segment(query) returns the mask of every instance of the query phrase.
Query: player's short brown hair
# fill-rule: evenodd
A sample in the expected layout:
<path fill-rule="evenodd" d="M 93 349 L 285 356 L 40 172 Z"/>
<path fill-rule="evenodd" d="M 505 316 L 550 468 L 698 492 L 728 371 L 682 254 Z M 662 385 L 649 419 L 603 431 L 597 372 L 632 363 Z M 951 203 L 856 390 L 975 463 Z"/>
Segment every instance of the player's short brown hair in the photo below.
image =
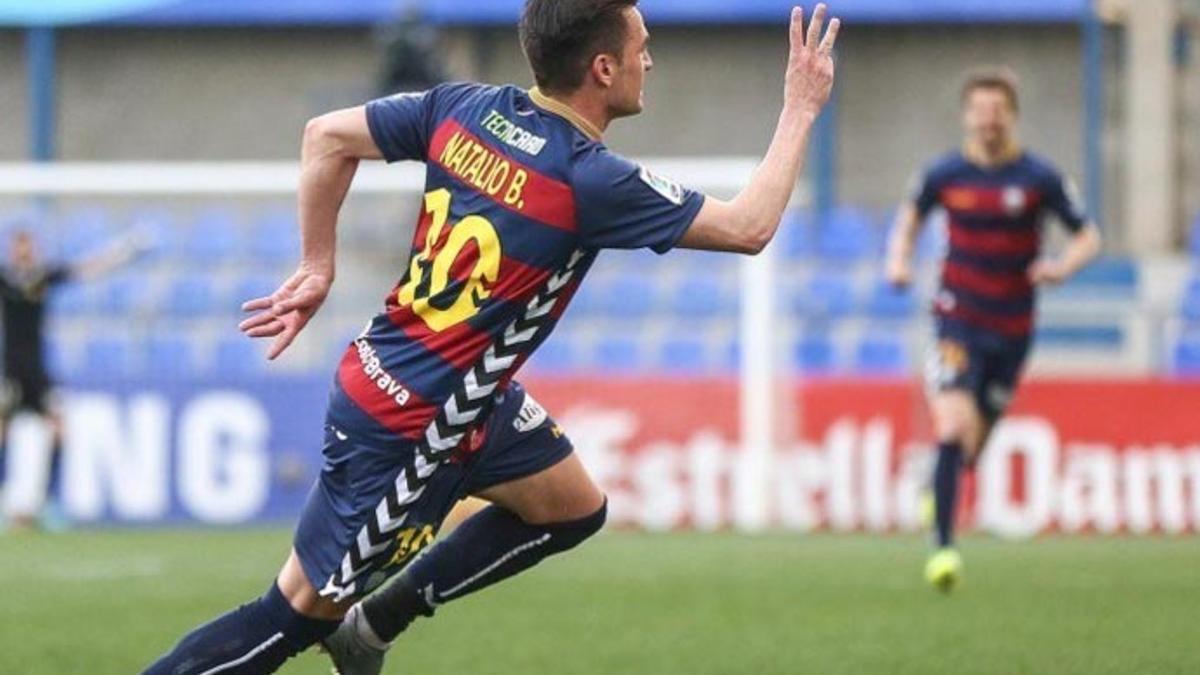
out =
<path fill-rule="evenodd" d="M 964 80 L 961 91 L 961 100 L 964 104 L 973 92 L 980 90 L 995 90 L 1004 93 L 1010 104 L 1013 111 L 1019 111 L 1019 100 L 1017 75 L 1009 68 L 982 68 L 970 72 Z"/>
<path fill-rule="evenodd" d="M 627 34 L 624 10 L 637 6 L 638 0 L 526 0 L 520 24 L 520 37 L 523 49 L 532 69 L 537 86 L 547 92 L 570 92 L 580 87 L 596 55 L 606 53 L 620 57 Z"/>

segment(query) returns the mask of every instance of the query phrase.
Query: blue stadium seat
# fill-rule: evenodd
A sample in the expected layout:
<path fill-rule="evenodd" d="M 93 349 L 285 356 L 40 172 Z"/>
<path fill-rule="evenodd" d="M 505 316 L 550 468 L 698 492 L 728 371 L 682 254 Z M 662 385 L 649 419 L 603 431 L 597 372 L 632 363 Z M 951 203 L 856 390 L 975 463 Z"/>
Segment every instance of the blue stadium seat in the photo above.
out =
<path fill-rule="evenodd" d="M 854 363 L 855 370 L 863 374 L 872 375 L 887 375 L 907 372 L 909 365 L 907 351 L 904 345 L 896 336 L 880 333 L 869 335 L 863 338 L 856 348 Z"/>
<path fill-rule="evenodd" d="M 1192 278 L 1186 288 L 1181 301 L 1180 313 L 1183 318 L 1193 323 L 1200 322 L 1200 276 Z"/>
<path fill-rule="evenodd" d="M 256 222 L 249 237 L 248 252 L 256 263 L 276 265 L 297 259 L 299 254 L 299 232 L 294 211 L 273 210 L 263 214 Z"/>
<path fill-rule="evenodd" d="M 1079 347 L 1119 349 L 1124 341 L 1124 332 L 1120 324 L 1099 325 L 1043 325 L 1038 328 L 1036 335 L 1036 342 L 1040 345 L 1053 345 L 1061 347 Z"/>
<path fill-rule="evenodd" d="M 1191 224 L 1189 240 L 1189 251 L 1194 258 L 1200 259 L 1200 213 L 1197 213 Z"/>
<path fill-rule="evenodd" d="M 66 344 L 62 340 L 52 337 L 48 337 L 44 344 L 45 351 L 44 356 L 47 369 L 52 378 L 58 380 L 71 378 L 73 374 L 73 364 Z"/>
<path fill-rule="evenodd" d="M 795 260 L 812 258 L 817 253 L 815 228 L 812 218 L 801 210 L 795 209 L 784 216 L 781 226 L 781 231 L 784 257 Z"/>
<path fill-rule="evenodd" d="M 240 224 L 235 214 L 225 210 L 211 210 L 200 214 L 193 223 L 187 238 L 186 256 L 191 260 L 202 264 L 214 264 L 242 256 L 242 234 Z"/>
<path fill-rule="evenodd" d="M 233 296 L 230 300 L 230 307 L 240 308 L 241 304 L 249 300 L 270 295 L 275 291 L 284 280 L 266 275 L 254 274 L 239 279 L 234 285 Z"/>
<path fill-rule="evenodd" d="M 737 307 L 729 289 L 712 276 L 697 276 L 684 278 L 670 291 L 669 304 L 670 309 L 678 318 L 707 319 L 730 314 Z"/>
<path fill-rule="evenodd" d="M 101 207 L 83 207 L 64 214 L 60 220 L 55 253 L 68 260 L 74 260 L 100 250 L 113 236 L 113 228 L 109 211 Z"/>
<path fill-rule="evenodd" d="M 817 242 L 817 252 L 823 259 L 834 261 L 857 261 L 874 255 L 878 252 L 879 232 L 870 213 L 862 209 L 851 207 L 838 207 L 820 219 Z"/>
<path fill-rule="evenodd" d="M 736 337 L 725 342 L 720 349 L 718 356 L 719 358 L 719 367 L 724 370 L 731 371 L 736 371 L 741 367 L 742 349 L 740 340 Z"/>
<path fill-rule="evenodd" d="M 194 356 L 191 342 L 175 335 L 149 338 L 143 346 L 146 359 L 146 371 L 156 375 L 176 378 L 192 374 L 195 369 Z"/>
<path fill-rule="evenodd" d="M 143 308 L 152 282 L 148 277 L 134 273 L 128 272 L 116 277 L 111 278 L 97 288 L 96 308 L 105 315 L 115 316 L 132 314 Z"/>
<path fill-rule="evenodd" d="M 589 278 L 583 282 L 571 300 L 569 307 L 570 314 L 574 317 L 593 316 L 603 314 L 605 310 L 605 303 L 606 293 L 604 281 L 600 278 Z"/>
<path fill-rule="evenodd" d="M 794 343 L 792 351 L 794 368 L 804 373 L 817 374 L 826 373 L 833 370 L 836 366 L 836 353 L 834 344 L 828 336 L 823 334 L 810 334 L 801 338 Z"/>
<path fill-rule="evenodd" d="M 711 365 L 708 356 L 708 347 L 704 340 L 696 338 L 682 337 L 665 340 L 660 346 L 658 364 L 661 369 L 674 373 L 697 373 L 710 369 Z"/>
<path fill-rule="evenodd" d="M 1090 263 L 1071 279 L 1064 287 L 1069 290 L 1076 290 L 1090 292 L 1101 291 L 1105 292 L 1134 293 L 1137 289 L 1139 276 L 1136 262 L 1130 258 L 1114 256 L 1104 256 Z"/>
<path fill-rule="evenodd" d="M 87 342 L 84 348 L 83 370 L 91 377 L 108 378 L 120 378 L 127 377 L 132 370 L 134 360 L 132 351 L 127 340 L 108 337 L 98 337 Z"/>
<path fill-rule="evenodd" d="M 86 284 L 74 283 L 69 283 L 53 291 L 49 297 L 49 307 L 51 312 L 65 316 L 79 316 L 92 311 L 92 290 Z"/>
<path fill-rule="evenodd" d="M 175 281 L 170 287 L 167 295 L 165 312 L 180 317 L 191 317 L 215 313 L 219 310 L 231 309 L 220 302 L 214 290 L 208 280 L 202 277 L 184 277 Z"/>
<path fill-rule="evenodd" d="M 561 373 L 577 369 L 580 365 L 579 350 L 571 332 L 560 333 L 556 332 L 553 336 L 539 347 L 529 361 L 529 367 L 539 372 Z"/>
<path fill-rule="evenodd" d="M 1200 377 L 1200 336 L 1186 336 L 1179 339 L 1174 348 L 1172 363 L 1173 373 L 1178 376 L 1189 377 Z"/>
<path fill-rule="evenodd" d="M 866 306 L 867 313 L 874 318 L 894 319 L 909 318 L 915 314 L 917 304 L 910 289 L 899 289 L 882 279 L 875 282 Z"/>
<path fill-rule="evenodd" d="M 929 221 L 923 225 L 918 235 L 915 247 L 915 257 L 918 263 L 937 259 L 945 254 L 945 230 L 943 224 Z"/>
<path fill-rule="evenodd" d="M 643 272 L 620 276 L 611 280 L 598 289 L 604 295 L 599 299 L 603 314 L 613 318 L 645 318 L 655 311 L 658 294 L 652 279 L 641 276 Z"/>
<path fill-rule="evenodd" d="M 671 253 L 669 260 L 684 270 L 689 276 L 713 276 L 735 271 L 738 261 L 738 257 L 726 253 L 695 250 L 676 250 Z"/>
<path fill-rule="evenodd" d="M 595 342 L 591 366 L 596 370 L 605 371 L 628 372 L 642 367 L 641 342 L 631 338 L 616 336 L 606 336 L 599 339 Z"/>
<path fill-rule="evenodd" d="M 842 317 L 854 311 L 856 305 L 854 288 L 849 278 L 841 274 L 825 272 L 818 272 L 811 277 L 806 284 L 794 294 L 792 304 L 795 311 L 803 316 L 816 317 Z"/>
<path fill-rule="evenodd" d="M 261 371 L 265 362 L 265 358 L 257 344 L 248 338 L 237 336 L 224 338 L 217 342 L 213 366 L 218 376 L 243 375 L 254 374 Z"/>

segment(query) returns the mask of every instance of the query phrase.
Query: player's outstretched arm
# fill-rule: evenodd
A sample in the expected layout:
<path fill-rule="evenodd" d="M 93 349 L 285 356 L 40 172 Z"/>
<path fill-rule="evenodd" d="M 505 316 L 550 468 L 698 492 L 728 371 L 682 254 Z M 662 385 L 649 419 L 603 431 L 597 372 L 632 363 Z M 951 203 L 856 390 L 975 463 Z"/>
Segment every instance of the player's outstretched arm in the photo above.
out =
<path fill-rule="evenodd" d="M 917 207 L 912 201 L 906 201 L 899 207 L 888 242 L 885 265 L 885 275 L 889 283 L 898 287 L 905 287 L 911 284 L 913 275 L 912 268 L 912 260 L 915 243 L 921 224 L 921 218 Z"/>
<path fill-rule="evenodd" d="M 250 300 L 243 305 L 243 311 L 252 313 L 238 328 L 250 338 L 274 337 L 267 358 L 273 359 L 283 352 L 319 309 L 327 296 L 335 275 L 336 226 L 339 212 L 361 159 L 382 159 L 382 154 L 372 138 L 367 123 L 365 108 L 361 106 L 330 113 L 309 121 L 304 131 L 298 196 L 302 249 L 302 257 L 297 271 L 270 296 Z"/>
<path fill-rule="evenodd" d="M 70 277 L 82 281 L 91 281 L 111 273 L 131 263 L 150 249 L 149 244 L 144 234 L 136 232 L 119 238 L 99 253 L 72 264 L 70 268 Z"/>
<path fill-rule="evenodd" d="M 824 4 L 818 4 L 807 30 L 804 25 L 803 9 L 797 7 L 791 12 L 790 53 L 784 88 L 784 104 L 770 147 L 748 186 L 730 202 L 708 197 L 692 225 L 678 244 L 685 248 L 727 251 L 754 254 L 762 250 L 775 235 L 800 173 L 811 127 L 829 98 L 834 78 L 833 50 L 841 23 L 836 17 L 823 32 L 827 10 Z"/>

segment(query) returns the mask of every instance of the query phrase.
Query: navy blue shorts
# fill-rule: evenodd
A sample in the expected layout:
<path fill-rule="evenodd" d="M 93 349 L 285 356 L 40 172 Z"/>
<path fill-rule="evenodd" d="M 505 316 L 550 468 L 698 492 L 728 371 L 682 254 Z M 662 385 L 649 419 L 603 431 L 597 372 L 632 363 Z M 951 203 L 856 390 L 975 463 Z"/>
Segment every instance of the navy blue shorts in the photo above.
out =
<path fill-rule="evenodd" d="M 573 451 L 568 439 L 540 405 L 515 381 L 498 399 L 486 423 L 473 436 L 477 451 L 459 454 L 433 468 L 422 486 L 411 490 L 401 471 L 413 463 L 417 444 L 406 442 L 383 448 L 354 439 L 354 430 L 326 425 L 323 468 L 310 493 L 295 534 L 294 546 L 308 579 L 321 594 L 338 600 L 368 593 L 400 570 L 433 540 L 442 521 L 457 501 L 493 486 L 533 475 L 562 461 Z"/>
<path fill-rule="evenodd" d="M 981 414 L 989 424 L 993 424 L 1001 417 L 1011 401 L 1021 374 L 1029 349 L 1029 339 L 1011 338 L 956 324 L 941 322 L 937 329 L 937 342 L 929 357 L 926 378 L 931 392 L 962 390 L 971 394 Z"/>

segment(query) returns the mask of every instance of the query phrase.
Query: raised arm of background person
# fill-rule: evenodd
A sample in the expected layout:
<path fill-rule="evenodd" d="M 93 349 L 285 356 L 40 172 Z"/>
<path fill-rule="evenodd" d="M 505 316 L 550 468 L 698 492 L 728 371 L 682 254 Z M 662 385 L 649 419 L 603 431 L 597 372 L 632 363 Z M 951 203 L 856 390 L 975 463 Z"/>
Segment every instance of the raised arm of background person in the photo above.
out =
<path fill-rule="evenodd" d="M 923 220 L 916 204 L 911 201 L 904 201 L 898 210 L 888 242 L 885 265 L 885 275 L 888 282 L 897 287 L 905 287 L 912 283 L 912 261 L 915 242 Z"/>
<path fill-rule="evenodd" d="M 104 276 L 131 263 L 148 250 L 149 246 L 144 237 L 137 233 L 120 238 L 100 252 L 70 265 L 68 269 L 70 279 L 85 281 L 90 281 Z"/>
<path fill-rule="evenodd" d="M 304 130 L 298 196 L 298 214 L 301 234 L 302 256 L 297 271 L 270 296 L 250 300 L 243 305 L 243 311 L 255 313 L 240 324 L 239 329 L 251 338 L 274 337 L 267 356 L 273 360 L 286 349 L 319 309 L 327 296 L 335 276 L 336 226 L 339 212 L 361 159 L 382 159 L 383 155 L 370 134 L 365 106 L 361 106 L 330 113 L 309 121 Z"/>
<path fill-rule="evenodd" d="M 768 244 L 776 232 L 800 174 L 811 127 L 830 96 L 834 75 L 832 54 L 841 22 L 834 18 L 822 37 L 826 8 L 821 3 L 816 9 L 806 34 L 801 8 L 793 8 L 790 31 L 790 52 L 784 87 L 784 105 L 769 149 L 748 185 L 731 202 L 708 197 L 691 226 L 678 243 L 679 247 L 756 254 Z"/>

